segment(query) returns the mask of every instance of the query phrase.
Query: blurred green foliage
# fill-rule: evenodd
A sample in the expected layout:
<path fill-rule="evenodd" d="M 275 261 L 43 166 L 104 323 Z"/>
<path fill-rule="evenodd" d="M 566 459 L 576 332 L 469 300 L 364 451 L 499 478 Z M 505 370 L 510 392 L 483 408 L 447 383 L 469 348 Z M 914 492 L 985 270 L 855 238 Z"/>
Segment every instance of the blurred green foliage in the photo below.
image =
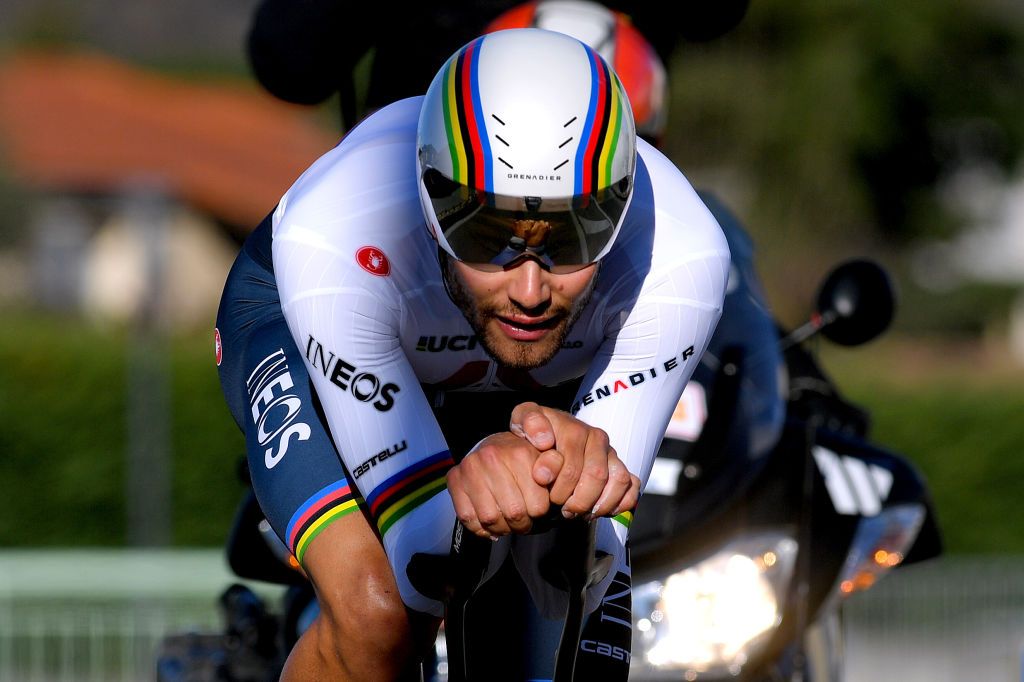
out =
<path fill-rule="evenodd" d="M 1024 16 L 1010 3 L 931 0 L 926 3 L 892 3 L 879 0 L 756 0 L 738 29 L 714 42 L 681 46 L 671 67 L 672 95 L 666 150 L 684 169 L 716 188 L 714 169 L 727 166 L 740 175 L 740 188 L 720 187 L 723 192 L 735 191 L 754 230 L 785 242 L 791 237 L 853 245 L 878 237 L 900 245 L 913 237 L 948 233 L 955 228 L 938 203 L 935 184 L 967 164 L 994 163 L 1010 172 L 1019 160 L 1024 135 Z"/>
<path fill-rule="evenodd" d="M 980 305 L 950 307 L 950 301 L 979 301 L 982 290 L 930 292 L 913 285 L 909 259 L 922 240 L 948 237 L 968 227 L 966 215 L 950 206 L 947 184 L 960 172 L 979 167 L 994 168 L 1007 179 L 1020 171 L 1024 129 L 1024 16 L 1017 4 L 992 0 L 932 0 L 922 3 L 893 3 L 880 0 L 754 0 L 744 21 L 729 34 L 708 43 L 680 44 L 670 65 L 671 103 L 664 149 L 698 187 L 720 195 L 752 233 L 758 252 L 758 264 L 770 301 L 784 322 L 800 321 L 807 312 L 817 282 L 837 260 L 869 255 L 894 270 L 914 307 L 898 325 L 919 334 L 943 329 L 939 321 L 949 321 L 954 332 L 983 329 L 1006 318 L 1008 296 L 997 286 L 987 290 L 997 295 Z"/>
<path fill-rule="evenodd" d="M 73 334 L 68 324 L 55 320 L 28 321 L 7 317 L 0 340 L 0 412 L 3 416 L 3 427 L 0 431 L 0 480 L 4 489 L 0 499 L 0 545 L 30 545 L 69 542 L 76 544 L 119 542 L 122 538 L 124 477 L 123 457 L 125 400 L 123 364 L 116 350 L 122 340 L 86 333 L 77 325 Z"/>
<path fill-rule="evenodd" d="M 82 322 L 59 317 L 14 314 L 8 310 L 0 340 L 0 414 L 4 414 L 0 438 L 0 546 L 81 545 L 122 545 L 126 540 L 125 505 L 127 440 L 127 355 L 133 337 L 125 331 L 100 330 Z M 236 464 L 244 451 L 244 442 L 221 397 L 209 339 L 190 337 L 169 343 L 171 383 L 171 451 L 173 455 L 174 539 L 176 543 L 216 545 L 224 541 L 231 516 L 243 490 L 236 476 Z"/>

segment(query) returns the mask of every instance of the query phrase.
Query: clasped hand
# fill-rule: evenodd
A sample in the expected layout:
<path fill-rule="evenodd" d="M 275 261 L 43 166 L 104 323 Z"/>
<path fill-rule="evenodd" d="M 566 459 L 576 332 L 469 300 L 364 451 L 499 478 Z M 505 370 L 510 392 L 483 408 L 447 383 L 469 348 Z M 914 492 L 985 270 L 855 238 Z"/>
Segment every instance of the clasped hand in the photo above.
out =
<path fill-rule="evenodd" d="M 512 412 L 509 431 L 491 435 L 480 442 L 447 476 L 448 487 L 459 519 L 468 530 L 482 537 L 494 538 L 512 533 L 528 533 L 536 519 L 546 514 L 552 505 L 562 505 L 562 514 L 568 518 L 582 515 L 613 516 L 633 508 L 639 498 L 640 480 L 628 471 L 602 429 L 590 426 L 567 413 L 528 402 L 518 405 Z"/>

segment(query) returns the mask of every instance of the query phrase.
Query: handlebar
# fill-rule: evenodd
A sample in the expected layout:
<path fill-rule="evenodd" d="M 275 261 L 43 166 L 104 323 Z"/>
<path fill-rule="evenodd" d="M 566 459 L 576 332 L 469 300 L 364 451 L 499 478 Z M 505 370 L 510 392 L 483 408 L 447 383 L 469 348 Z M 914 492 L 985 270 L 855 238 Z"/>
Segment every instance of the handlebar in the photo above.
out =
<path fill-rule="evenodd" d="M 540 561 L 537 569 L 543 580 L 568 593 L 568 604 L 555 665 L 554 680 L 571 680 L 575 669 L 576 652 L 585 616 L 586 590 L 604 578 L 610 569 L 612 560 L 610 555 L 598 555 L 595 548 L 597 523 L 582 518 L 564 519 L 560 506 L 553 506 L 546 515 L 535 520 L 529 534 L 556 533 L 551 551 Z M 407 574 L 414 587 L 426 596 L 441 600 L 445 605 L 445 628 L 448 650 L 450 681 L 457 682 L 468 678 L 466 649 L 467 605 L 479 586 L 483 583 L 491 561 L 491 553 L 497 543 L 469 532 L 457 521 L 453 530 L 451 549 L 448 556 L 419 553 L 413 555 L 407 568 Z"/>

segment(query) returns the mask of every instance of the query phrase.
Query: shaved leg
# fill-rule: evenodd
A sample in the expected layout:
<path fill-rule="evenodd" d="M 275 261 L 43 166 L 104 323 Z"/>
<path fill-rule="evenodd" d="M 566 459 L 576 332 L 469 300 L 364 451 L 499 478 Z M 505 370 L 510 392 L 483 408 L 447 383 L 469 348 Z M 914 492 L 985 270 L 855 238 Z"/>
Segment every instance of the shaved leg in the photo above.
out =
<path fill-rule="evenodd" d="M 437 618 L 407 610 L 403 603 L 390 565 L 378 538 L 362 514 L 351 513 L 333 522 L 312 541 L 304 556 L 304 568 L 312 580 L 320 606 L 320 613 L 311 626 L 300 638 L 288 657 L 281 679 L 285 682 L 330 680 L 340 682 L 371 682 L 419 680 L 419 654 L 433 642 L 439 623 Z"/>

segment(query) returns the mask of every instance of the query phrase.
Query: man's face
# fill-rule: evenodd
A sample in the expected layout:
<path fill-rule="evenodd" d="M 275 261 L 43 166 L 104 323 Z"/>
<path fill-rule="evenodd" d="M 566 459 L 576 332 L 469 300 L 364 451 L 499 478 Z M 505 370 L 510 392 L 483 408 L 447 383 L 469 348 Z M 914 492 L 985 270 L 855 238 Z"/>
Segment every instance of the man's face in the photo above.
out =
<path fill-rule="evenodd" d="M 593 264 L 575 272 L 553 275 L 532 258 L 523 258 L 509 268 L 492 272 L 484 272 L 444 255 L 442 269 L 448 289 L 453 299 L 473 328 L 487 352 L 501 365 L 513 368 L 530 369 L 542 366 L 553 358 L 589 300 L 599 267 Z"/>

